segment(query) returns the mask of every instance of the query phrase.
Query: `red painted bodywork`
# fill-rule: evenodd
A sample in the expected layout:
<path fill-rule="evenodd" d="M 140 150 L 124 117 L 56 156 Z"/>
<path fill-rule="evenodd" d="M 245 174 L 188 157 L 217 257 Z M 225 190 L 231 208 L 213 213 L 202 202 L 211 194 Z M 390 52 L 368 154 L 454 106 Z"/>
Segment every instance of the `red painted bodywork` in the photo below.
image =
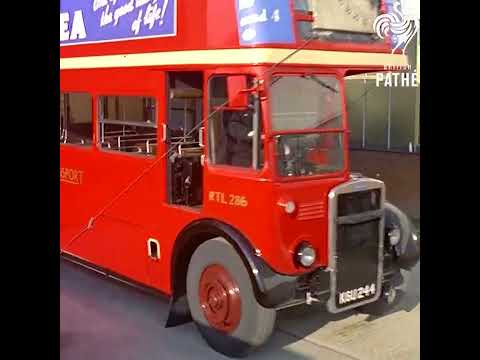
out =
<path fill-rule="evenodd" d="M 164 51 L 213 49 L 231 49 L 240 48 L 236 21 L 235 0 L 177 0 L 177 36 L 160 38 L 92 44 L 69 46 L 61 47 L 60 52 L 61 57 L 95 56 L 100 55 L 142 53 Z M 387 42 L 376 44 L 361 44 L 312 41 L 305 49 L 376 52 L 389 53 L 392 49 Z M 262 44 L 257 47 L 293 48 L 295 44 Z M 297 34 L 297 46 L 305 41 Z M 297 28 L 295 22 L 301 18 L 293 16 L 295 33 Z M 293 0 L 291 0 L 292 14 L 293 12 Z"/>
<path fill-rule="evenodd" d="M 265 143 L 265 166 L 261 171 L 214 165 L 206 161 L 204 168 L 204 199 L 202 208 L 198 210 L 167 204 L 166 161 L 163 157 L 167 145 L 159 140 L 155 158 L 101 150 L 95 145 L 80 147 L 64 144 L 60 146 L 62 168 L 79 169 L 83 171 L 82 185 L 61 182 L 61 250 L 171 295 L 171 255 L 177 237 L 186 226 L 196 220 L 210 218 L 229 224 L 242 233 L 261 254 L 262 258 L 277 272 L 285 274 L 297 274 L 307 271 L 293 263 L 294 249 L 300 242 L 307 240 L 315 246 L 319 254 L 316 267 L 328 265 L 328 204 L 328 190 L 349 178 L 348 143 L 348 125 L 344 100 L 344 125 L 338 130 L 345 133 L 345 169 L 340 173 L 304 178 L 279 178 L 275 172 L 273 134 L 269 130 L 269 117 L 264 115 Z M 215 0 L 178 0 L 178 14 L 191 14 L 191 16 L 178 16 L 177 37 L 61 47 L 61 58 L 70 57 L 200 49 L 239 48 L 234 1 Z M 84 91 L 92 94 L 94 105 L 102 94 L 155 96 L 159 110 L 157 120 L 159 139 L 167 115 L 165 71 L 185 70 L 204 71 L 204 94 L 208 94 L 208 80 L 213 74 L 240 73 L 256 74 L 262 78 L 270 66 L 260 65 L 231 66 L 198 64 L 194 66 L 175 66 L 111 69 L 62 70 L 60 78 L 61 91 Z M 340 68 L 329 66 L 281 66 L 275 69 L 279 74 L 313 72 L 337 76 L 342 82 L 346 72 L 353 69 L 357 72 L 368 70 L 360 67 Z M 388 44 L 371 46 L 350 44 L 327 44 L 313 41 L 307 48 L 350 51 L 391 52 Z M 248 200 L 248 207 L 234 207 L 207 200 L 209 191 L 245 196 Z M 155 166 L 96 219 L 91 229 L 84 231 L 89 219 L 95 216 L 148 167 L 155 162 Z M 147 238 L 159 239 L 161 247 L 161 259 L 156 261 L 147 256 Z M 287 215 L 278 202 L 293 199 L 298 205 L 297 214 Z M 93 105 L 94 145 L 98 139 L 97 107 Z M 261 105 L 264 114 L 269 114 L 269 100 L 262 100 Z M 208 97 L 204 96 L 204 119 L 208 114 Z M 292 48 L 292 45 L 266 45 L 261 46 Z M 311 219 L 311 211 L 317 214 L 317 218 Z"/>

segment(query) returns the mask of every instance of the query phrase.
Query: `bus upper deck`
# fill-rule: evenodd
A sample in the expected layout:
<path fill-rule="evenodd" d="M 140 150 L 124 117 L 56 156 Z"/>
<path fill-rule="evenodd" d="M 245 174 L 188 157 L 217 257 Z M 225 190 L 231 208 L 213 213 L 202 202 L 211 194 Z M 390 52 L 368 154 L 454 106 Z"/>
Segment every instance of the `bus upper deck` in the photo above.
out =
<path fill-rule="evenodd" d="M 343 66 L 381 69 L 387 66 L 406 66 L 405 56 L 391 54 L 391 39 L 383 39 L 376 33 L 373 24 L 376 16 L 387 10 L 385 1 L 355 0 L 353 4 L 328 0 L 203 0 L 125 0 L 121 1 L 97 0 L 81 3 L 70 0 L 63 0 L 61 4 L 60 25 L 61 69 L 150 66 L 174 65 L 179 66 L 223 64 L 227 65 L 277 63 L 299 47 L 305 49 L 284 62 L 292 64 L 309 63 L 328 66 Z"/>

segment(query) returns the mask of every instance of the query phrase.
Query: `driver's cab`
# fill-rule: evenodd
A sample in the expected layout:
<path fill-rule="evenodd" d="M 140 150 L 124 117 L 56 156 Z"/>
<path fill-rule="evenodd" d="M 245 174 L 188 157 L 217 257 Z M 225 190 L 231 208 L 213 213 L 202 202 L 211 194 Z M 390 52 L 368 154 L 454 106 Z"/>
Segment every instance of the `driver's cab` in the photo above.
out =
<path fill-rule="evenodd" d="M 207 122 L 208 144 L 205 171 L 205 215 L 233 226 L 255 242 L 262 242 L 262 254 L 269 263 L 289 267 L 292 272 L 296 270 L 290 258 L 299 241 L 306 241 L 318 247 L 321 255 L 320 262 L 326 264 L 328 190 L 348 180 L 347 134 L 344 94 L 341 77 L 334 72 L 304 71 L 286 66 L 277 68 L 272 75 L 265 75 L 265 69 L 259 69 L 257 75 L 213 75 L 209 77 L 208 88 L 209 93 Z"/>
<path fill-rule="evenodd" d="M 340 78 L 335 74 L 321 74 L 311 71 L 293 72 L 289 69 L 265 76 L 262 72 L 247 74 L 235 73 L 225 74 L 219 73 L 183 72 L 169 73 L 169 115 L 165 135 L 170 150 L 167 155 L 169 198 L 170 204 L 199 209 L 203 208 L 205 198 L 212 202 L 212 192 L 223 194 L 221 199 L 213 198 L 215 203 L 247 203 L 234 199 L 247 197 L 242 190 L 248 188 L 253 191 L 249 198 L 256 198 L 255 192 L 259 193 L 258 181 L 279 182 L 323 178 L 344 178 L 347 173 L 346 150 L 346 125 L 343 89 Z M 208 106 L 207 111 L 202 110 L 204 105 Z M 232 199 L 224 199 L 230 195 Z"/>
<path fill-rule="evenodd" d="M 213 76 L 209 82 L 209 160 L 211 164 L 254 169 L 259 171 L 263 168 L 266 156 L 270 163 L 268 176 L 274 179 L 339 175 L 346 170 L 345 154 L 346 148 L 345 144 L 346 120 L 344 114 L 344 97 L 341 82 L 335 74 L 299 73 L 286 73 L 278 72 L 263 80 L 253 76 L 241 75 L 223 75 Z M 267 148 L 274 151 L 267 151 L 269 155 L 264 154 Z"/>

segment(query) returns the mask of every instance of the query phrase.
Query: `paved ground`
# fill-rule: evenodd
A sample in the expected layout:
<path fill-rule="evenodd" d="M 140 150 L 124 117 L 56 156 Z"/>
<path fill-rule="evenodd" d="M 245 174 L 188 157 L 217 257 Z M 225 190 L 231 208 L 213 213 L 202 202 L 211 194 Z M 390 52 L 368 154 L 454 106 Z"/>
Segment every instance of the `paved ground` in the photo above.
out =
<path fill-rule="evenodd" d="M 163 326 L 167 317 L 168 305 L 166 301 L 61 260 L 61 346 L 60 351 L 62 360 L 101 360 L 114 359 L 118 360 L 199 359 L 228 359 L 212 351 L 203 341 L 192 323 L 167 330 Z M 268 345 L 253 355 L 250 359 L 300 360 L 313 359 L 346 360 L 358 359 L 367 360 L 419 360 L 419 329 L 419 284 L 420 266 L 411 273 L 412 281 L 400 310 L 380 318 L 372 318 L 352 312 L 340 315 L 330 315 L 323 310 L 323 306 L 305 306 L 285 310 L 279 313 L 276 331 Z M 414 308 L 409 313 L 403 308 Z"/>

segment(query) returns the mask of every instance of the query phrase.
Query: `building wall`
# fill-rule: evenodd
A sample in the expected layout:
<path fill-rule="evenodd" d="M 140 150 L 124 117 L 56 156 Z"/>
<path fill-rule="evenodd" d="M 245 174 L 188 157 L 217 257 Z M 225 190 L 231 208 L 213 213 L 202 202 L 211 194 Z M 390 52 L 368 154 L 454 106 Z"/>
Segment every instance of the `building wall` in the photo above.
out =
<path fill-rule="evenodd" d="M 360 172 L 369 177 L 378 178 L 386 183 L 387 189 L 387 199 L 402 209 L 414 220 L 420 220 L 420 118 L 419 114 L 420 104 L 420 80 L 418 75 L 418 87 L 393 87 L 377 86 L 376 79 L 376 73 L 361 77 L 354 77 L 346 81 L 347 106 L 351 133 L 350 139 L 351 159 L 351 170 Z M 411 68 L 408 72 L 419 71 L 419 36 L 417 35 L 410 44 L 407 51 Z"/>
<path fill-rule="evenodd" d="M 350 151 L 350 158 L 351 168 L 353 172 L 359 172 L 366 176 L 378 179 L 386 183 L 386 194 L 387 200 L 401 209 L 406 213 L 414 220 L 420 220 L 420 155 L 416 154 L 355 150 Z"/>
<path fill-rule="evenodd" d="M 352 132 L 350 142 L 353 149 L 362 149 L 416 153 L 420 152 L 419 114 L 420 102 L 420 80 L 417 70 L 419 52 L 417 48 L 418 34 L 411 42 L 407 50 L 411 69 L 405 72 L 408 77 L 408 82 L 402 84 L 400 78 L 396 86 L 390 86 L 384 81 L 377 81 L 377 74 L 369 74 L 347 78 L 346 83 L 347 107 L 349 115 L 349 121 Z M 416 86 L 413 86 L 413 73 L 417 73 Z M 396 69 L 392 73 L 400 73 Z M 387 76 L 385 72 L 383 79 Z"/>

